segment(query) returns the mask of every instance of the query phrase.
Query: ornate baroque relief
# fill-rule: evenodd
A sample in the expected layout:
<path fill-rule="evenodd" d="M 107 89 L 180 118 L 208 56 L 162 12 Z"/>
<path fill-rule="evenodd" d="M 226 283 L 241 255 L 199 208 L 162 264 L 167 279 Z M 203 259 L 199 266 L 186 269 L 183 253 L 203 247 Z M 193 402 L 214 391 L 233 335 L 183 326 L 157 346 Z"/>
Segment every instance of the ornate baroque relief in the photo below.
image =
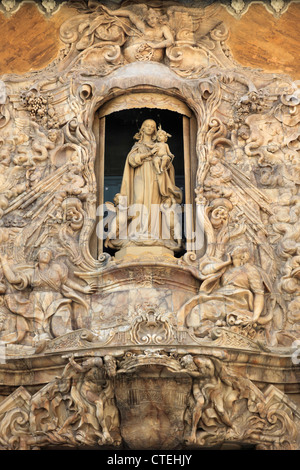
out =
<path fill-rule="evenodd" d="M 290 77 L 239 67 L 226 47 L 227 25 L 218 22 L 217 9 L 196 9 L 180 3 L 153 8 L 127 1 L 120 8 L 109 8 L 98 2 L 80 3 L 77 15 L 64 23 L 59 31 L 63 47 L 57 59 L 44 70 L 20 76 L 2 75 L 3 92 L 0 107 L 0 261 L 0 337 L 3 353 L 0 380 L 9 392 L 0 405 L 0 443 L 3 449 L 24 449 L 51 446 L 109 446 L 139 448 L 211 447 L 231 441 L 268 449 L 299 449 L 299 409 L 283 391 L 286 380 L 291 390 L 297 390 L 297 347 L 300 336 L 299 230 L 300 119 L 299 90 Z M 194 148 L 188 155 L 196 176 L 185 180 L 193 197 L 191 203 L 196 236 L 203 235 L 204 245 L 190 249 L 178 232 L 178 212 L 169 219 L 170 208 L 182 207 L 183 191 L 176 186 L 173 163 L 180 156 L 172 154 L 172 137 L 168 132 L 168 124 L 146 119 L 141 126 L 125 162 L 121 189 L 109 206 L 114 218 L 104 245 L 109 249 L 94 256 L 91 246 L 94 232 L 102 220 L 97 208 L 103 190 L 96 171 L 100 146 L 95 130 L 95 114 L 114 99 L 133 108 L 172 108 L 180 102 L 179 112 L 195 119 Z M 121 202 L 122 195 L 130 205 L 140 203 L 149 210 L 137 237 L 133 216 Z M 159 237 L 151 238 L 149 229 L 154 216 L 152 203 L 161 207 Z M 167 242 L 160 232 L 167 219 L 171 235 Z M 120 232 L 124 225 L 129 234 L 124 242 Z M 30 380 L 24 371 L 24 362 L 32 372 Z M 13 380 L 5 383 L 8 371 Z M 38 376 L 42 364 L 45 372 Z"/>
<path fill-rule="evenodd" d="M 300 416 L 298 410 L 272 385 L 263 393 L 247 378 L 236 377 L 221 361 L 209 357 L 188 355 L 175 357 L 166 353 L 146 352 L 139 354 L 127 354 L 120 360 L 108 355 L 91 357 L 78 364 L 73 355 L 60 376 L 33 395 L 21 387 L 0 405 L 1 419 L 0 424 L 1 434 L 0 443 L 3 448 L 11 450 L 27 450 L 39 448 L 48 444 L 63 446 L 82 446 L 108 445 L 114 448 L 120 448 L 122 440 L 133 449 L 153 448 L 171 449 L 184 441 L 186 448 L 208 447 L 224 442 L 244 441 L 254 444 L 260 449 L 276 450 L 280 449 L 293 450 L 299 447 L 298 425 Z M 142 415 L 144 420 L 143 432 L 138 432 Z M 164 378 L 158 381 L 163 372 Z M 151 372 L 147 371 L 151 365 Z"/>

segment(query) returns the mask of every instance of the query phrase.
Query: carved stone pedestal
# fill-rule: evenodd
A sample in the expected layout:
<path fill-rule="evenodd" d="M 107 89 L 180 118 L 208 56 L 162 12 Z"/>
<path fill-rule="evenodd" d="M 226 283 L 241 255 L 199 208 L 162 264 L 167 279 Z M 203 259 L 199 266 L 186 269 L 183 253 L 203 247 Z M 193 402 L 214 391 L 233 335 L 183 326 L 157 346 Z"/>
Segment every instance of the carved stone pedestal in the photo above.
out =
<path fill-rule="evenodd" d="M 174 255 L 173 251 L 165 247 L 154 246 L 150 247 L 146 246 L 142 247 L 138 246 L 134 246 L 130 247 L 124 248 L 116 252 L 115 255 L 116 260 L 119 260 L 123 258 L 133 258 L 138 257 L 139 259 L 141 255 L 150 256 L 155 256 L 160 257 L 165 255 L 170 257 L 174 256 Z"/>
<path fill-rule="evenodd" d="M 7 389 L 12 393 L 0 404 L 1 449 L 16 450 L 63 448 L 123 449 L 144 450 L 158 449 L 169 450 L 187 450 L 213 447 L 219 448 L 241 447 L 273 450 L 298 449 L 300 442 L 299 426 L 300 414 L 296 405 L 281 389 L 289 388 L 292 393 L 298 379 L 299 371 L 291 366 L 290 358 L 252 349 L 239 350 L 212 345 L 200 346 L 156 346 L 149 344 L 146 350 L 140 346 L 124 350 L 111 347 L 101 348 L 81 331 L 74 336 L 66 337 L 64 342 L 56 343 L 56 353 L 50 346 L 49 353 L 32 355 L 31 359 L 11 358 L 0 369 L 0 379 L 6 378 Z"/>

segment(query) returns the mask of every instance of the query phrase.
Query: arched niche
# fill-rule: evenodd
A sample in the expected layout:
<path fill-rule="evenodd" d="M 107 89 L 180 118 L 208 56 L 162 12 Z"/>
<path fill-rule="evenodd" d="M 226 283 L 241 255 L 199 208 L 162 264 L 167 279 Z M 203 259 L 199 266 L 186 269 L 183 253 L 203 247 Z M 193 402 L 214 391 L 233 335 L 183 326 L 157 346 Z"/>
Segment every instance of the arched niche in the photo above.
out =
<path fill-rule="evenodd" d="M 95 174 L 97 182 L 97 206 L 112 200 L 113 195 L 117 193 L 122 179 L 125 160 L 128 153 L 134 142 L 133 137 L 138 130 L 144 119 L 149 118 L 156 120 L 157 124 L 172 135 L 169 142 L 171 150 L 175 156 L 174 163 L 176 178 L 176 184 L 183 190 L 183 205 L 189 205 L 191 211 L 188 216 L 194 211 L 194 200 L 193 195 L 197 169 L 196 144 L 197 123 L 194 114 L 184 101 L 173 95 L 150 89 L 146 90 L 142 86 L 141 89 L 123 93 L 110 99 L 97 109 L 94 119 L 93 130 L 97 144 L 97 152 L 95 162 Z M 98 238 L 94 232 L 91 242 L 91 251 L 94 257 L 98 258 L 103 252 L 103 240 Z"/>

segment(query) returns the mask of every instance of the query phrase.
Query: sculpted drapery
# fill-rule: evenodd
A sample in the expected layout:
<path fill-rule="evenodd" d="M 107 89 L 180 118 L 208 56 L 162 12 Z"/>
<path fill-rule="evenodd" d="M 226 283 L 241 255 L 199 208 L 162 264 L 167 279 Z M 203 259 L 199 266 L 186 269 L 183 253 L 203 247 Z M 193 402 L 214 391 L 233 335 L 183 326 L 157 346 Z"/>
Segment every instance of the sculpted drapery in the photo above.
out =
<path fill-rule="evenodd" d="M 165 170 L 159 173 L 155 167 L 154 162 L 156 136 L 157 132 L 157 126 L 155 121 L 151 119 L 147 119 L 143 123 L 140 130 L 135 136 L 136 142 L 129 153 L 126 160 L 120 192 L 118 199 L 122 204 L 127 206 L 129 216 L 127 221 L 133 221 L 137 214 L 139 223 L 129 224 L 128 233 L 128 239 L 151 239 L 151 230 L 157 234 L 160 238 L 162 235 L 162 222 L 160 222 L 160 229 L 156 231 L 159 215 L 159 210 L 163 204 L 166 209 L 174 204 L 180 204 L 182 200 L 182 192 L 175 184 L 175 172 L 171 161 Z"/>
<path fill-rule="evenodd" d="M 196 334 L 205 336 L 214 325 L 226 325 L 241 324 L 245 325 L 264 324 L 271 320 L 268 316 L 262 316 L 264 308 L 264 295 L 270 288 L 262 270 L 252 264 L 250 260 L 250 253 L 248 247 L 244 246 L 237 246 L 228 257 L 228 260 L 222 262 L 211 259 L 204 260 L 202 266 L 202 272 L 203 282 L 200 288 L 199 294 L 190 300 L 180 309 L 179 317 L 186 320 L 187 326 L 195 329 Z"/>
<path fill-rule="evenodd" d="M 36 340 L 58 336 L 67 331 L 71 331 L 71 307 L 72 301 L 79 302 L 83 308 L 87 304 L 74 292 L 77 291 L 84 294 L 92 292 L 89 286 L 83 287 L 70 279 L 68 269 L 64 264 L 53 261 L 53 254 L 50 249 L 44 248 L 39 251 L 38 257 L 38 261 L 34 266 L 28 267 L 28 266 L 16 268 L 9 265 L 6 257 L 2 255 L 1 262 L 6 279 L 16 288 L 10 290 L 5 297 L 6 304 L 12 313 L 17 315 L 17 324 L 22 326 L 19 332 L 24 337 L 29 330 L 36 330 Z M 25 290 L 29 286 L 33 287 L 27 299 L 18 292 Z"/>

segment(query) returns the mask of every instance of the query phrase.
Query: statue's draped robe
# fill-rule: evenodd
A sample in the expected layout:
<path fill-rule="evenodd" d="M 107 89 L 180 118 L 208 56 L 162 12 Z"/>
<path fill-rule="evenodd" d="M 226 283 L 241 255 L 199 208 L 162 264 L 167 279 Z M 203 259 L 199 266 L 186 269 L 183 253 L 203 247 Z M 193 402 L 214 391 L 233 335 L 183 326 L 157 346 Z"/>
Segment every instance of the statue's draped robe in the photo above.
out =
<path fill-rule="evenodd" d="M 186 317 L 187 325 L 191 322 L 196 322 L 201 329 L 201 324 L 205 330 L 207 324 L 214 324 L 218 320 L 226 320 L 230 322 L 230 317 L 236 320 L 237 318 L 242 322 L 250 322 L 253 316 L 254 302 L 254 296 L 265 293 L 265 284 L 260 271 L 256 266 L 246 263 L 245 265 L 223 269 L 217 273 L 208 275 L 201 286 L 199 294 L 188 301 L 181 309 L 179 313 L 181 324 Z"/>
<path fill-rule="evenodd" d="M 175 186 L 175 172 L 172 163 L 168 169 L 161 174 L 157 174 L 154 167 L 152 156 L 142 160 L 141 155 L 146 153 L 150 154 L 152 147 L 142 143 L 136 143 L 128 155 L 125 165 L 120 193 L 127 198 L 127 204 L 129 208 L 136 204 L 143 206 L 141 217 L 145 222 L 141 231 L 148 235 L 151 225 L 151 206 L 167 203 L 175 203 L 180 204 L 182 200 L 182 193 L 180 189 Z"/>

